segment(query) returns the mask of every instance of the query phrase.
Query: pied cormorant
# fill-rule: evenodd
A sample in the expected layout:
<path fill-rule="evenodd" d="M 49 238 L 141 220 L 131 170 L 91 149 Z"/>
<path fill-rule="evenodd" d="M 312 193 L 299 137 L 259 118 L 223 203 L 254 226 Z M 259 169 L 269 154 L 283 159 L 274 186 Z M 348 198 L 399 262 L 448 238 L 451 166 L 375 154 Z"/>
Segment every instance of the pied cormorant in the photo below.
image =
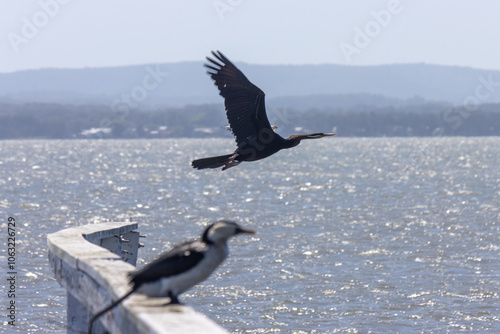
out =
<path fill-rule="evenodd" d="M 243 228 L 234 222 L 222 220 L 214 223 L 207 227 L 199 240 L 183 243 L 164 253 L 160 257 L 143 267 L 129 274 L 132 287 L 129 292 L 110 305 L 93 316 L 88 324 L 90 333 L 94 321 L 117 305 L 126 298 L 135 292 L 141 293 L 151 297 L 170 297 L 170 304 L 180 304 L 178 296 L 192 287 L 206 279 L 228 256 L 227 240 L 231 237 L 238 234 L 254 234 L 255 232 Z"/>

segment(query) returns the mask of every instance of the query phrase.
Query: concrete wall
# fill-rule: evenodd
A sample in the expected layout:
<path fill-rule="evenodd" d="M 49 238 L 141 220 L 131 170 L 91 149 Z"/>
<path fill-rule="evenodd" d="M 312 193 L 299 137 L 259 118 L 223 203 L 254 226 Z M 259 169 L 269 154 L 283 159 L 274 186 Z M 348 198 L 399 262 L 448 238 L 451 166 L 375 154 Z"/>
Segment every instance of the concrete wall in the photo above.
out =
<path fill-rule="evenodd" d="M 69 333 L 87 333 L 88 318 L 129 291 L 127 274 L 135 269 L 139 241 L 138 224 L 129 222 L 110 222 L 112 223 L 94 224 L 66 229 L 47 236 L 50 264 L 56 279 L 67 290 L 68 300 L 67 325 Z M 169 298 L 150 298 L 140 294 L 133 294 L 114 309 L 102 316 L 93 328 L 93 333 L 176 333 L 183 334 L 188 333 L 227 334 L 228 332 L 206 317 L 183 305 L 175 305 L 165 306 Z"/>

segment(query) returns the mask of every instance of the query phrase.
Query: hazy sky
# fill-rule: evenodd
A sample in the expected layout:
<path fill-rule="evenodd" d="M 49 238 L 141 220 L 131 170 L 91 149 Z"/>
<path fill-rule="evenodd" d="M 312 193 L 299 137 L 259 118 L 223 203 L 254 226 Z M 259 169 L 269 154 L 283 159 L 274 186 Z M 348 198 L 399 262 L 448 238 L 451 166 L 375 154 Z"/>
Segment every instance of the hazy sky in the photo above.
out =
<path fill-rule="evenodd" d="M 202 1 L 130 0 L 25 0 L 0 2 L 0 72 L 52 67 L 63 68 L 97 67 L 193 60 L 201 61 L 212 50 L 219 49 L 232 60 L 261 64 L 313 64 L 326 63 L 350 65 L 365 65 L 399 63 L 424 63 L 466 66 L 478 68 L 500 70 L 500 1 L 488 0 L 436 0 L 340 1 L 324 0 L 316 1 L 294 0 L 206 0 Z"/>

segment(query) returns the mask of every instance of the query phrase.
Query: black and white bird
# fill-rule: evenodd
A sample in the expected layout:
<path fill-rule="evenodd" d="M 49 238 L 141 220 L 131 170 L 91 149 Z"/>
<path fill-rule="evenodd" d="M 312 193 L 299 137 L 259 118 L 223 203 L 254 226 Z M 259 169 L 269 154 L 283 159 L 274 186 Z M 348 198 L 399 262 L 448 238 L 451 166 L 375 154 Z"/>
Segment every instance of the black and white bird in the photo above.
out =
<path fill-rule="evenodd" d="M 170 297 L 170 304 L 180 304 L 178 296 L 207 278 L 228 256 L 227 240 L 231 237 L 238 234 L 254 234 L 254 231 L 245 229 L 233 222 L 222 220 L 214 223 L 207 227 L 199 240 L 187 242 L 180 244 L 145 266 L 129 274 L 132 290 L 92 317 L 89 324 L 89 333 L 95 320 L 113 308 L 134 292 L 141 293 L 151 297 Z"/>

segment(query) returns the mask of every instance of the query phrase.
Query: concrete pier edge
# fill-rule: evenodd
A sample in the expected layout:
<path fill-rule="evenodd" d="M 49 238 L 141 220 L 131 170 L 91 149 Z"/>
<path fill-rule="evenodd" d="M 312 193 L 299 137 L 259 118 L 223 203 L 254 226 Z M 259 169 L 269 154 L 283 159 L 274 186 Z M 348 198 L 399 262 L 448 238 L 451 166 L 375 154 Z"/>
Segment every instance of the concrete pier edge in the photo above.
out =
<path fill-rule="evenodd" d="M 133 222 L 108 222 L 110 223 L 91 224 L 62 230 L 48 235 L 49 262 L 54 276 L 61 286 L 67 290 L 67 333 L 87 333 L 89 317 L 129 291 L 127 274 L 135 269 L 139 244 L 138 224 Z M 152 298 L 139 294 L 133 294 L 110 312 L 102 316 L 93 328 L 93 333 L 121 333 L 125 334 L 150 333 L 189 333 L 228 334 L 228 332 L 210 319 L 185 305 L 167 306 L 168 298 Z"/>

